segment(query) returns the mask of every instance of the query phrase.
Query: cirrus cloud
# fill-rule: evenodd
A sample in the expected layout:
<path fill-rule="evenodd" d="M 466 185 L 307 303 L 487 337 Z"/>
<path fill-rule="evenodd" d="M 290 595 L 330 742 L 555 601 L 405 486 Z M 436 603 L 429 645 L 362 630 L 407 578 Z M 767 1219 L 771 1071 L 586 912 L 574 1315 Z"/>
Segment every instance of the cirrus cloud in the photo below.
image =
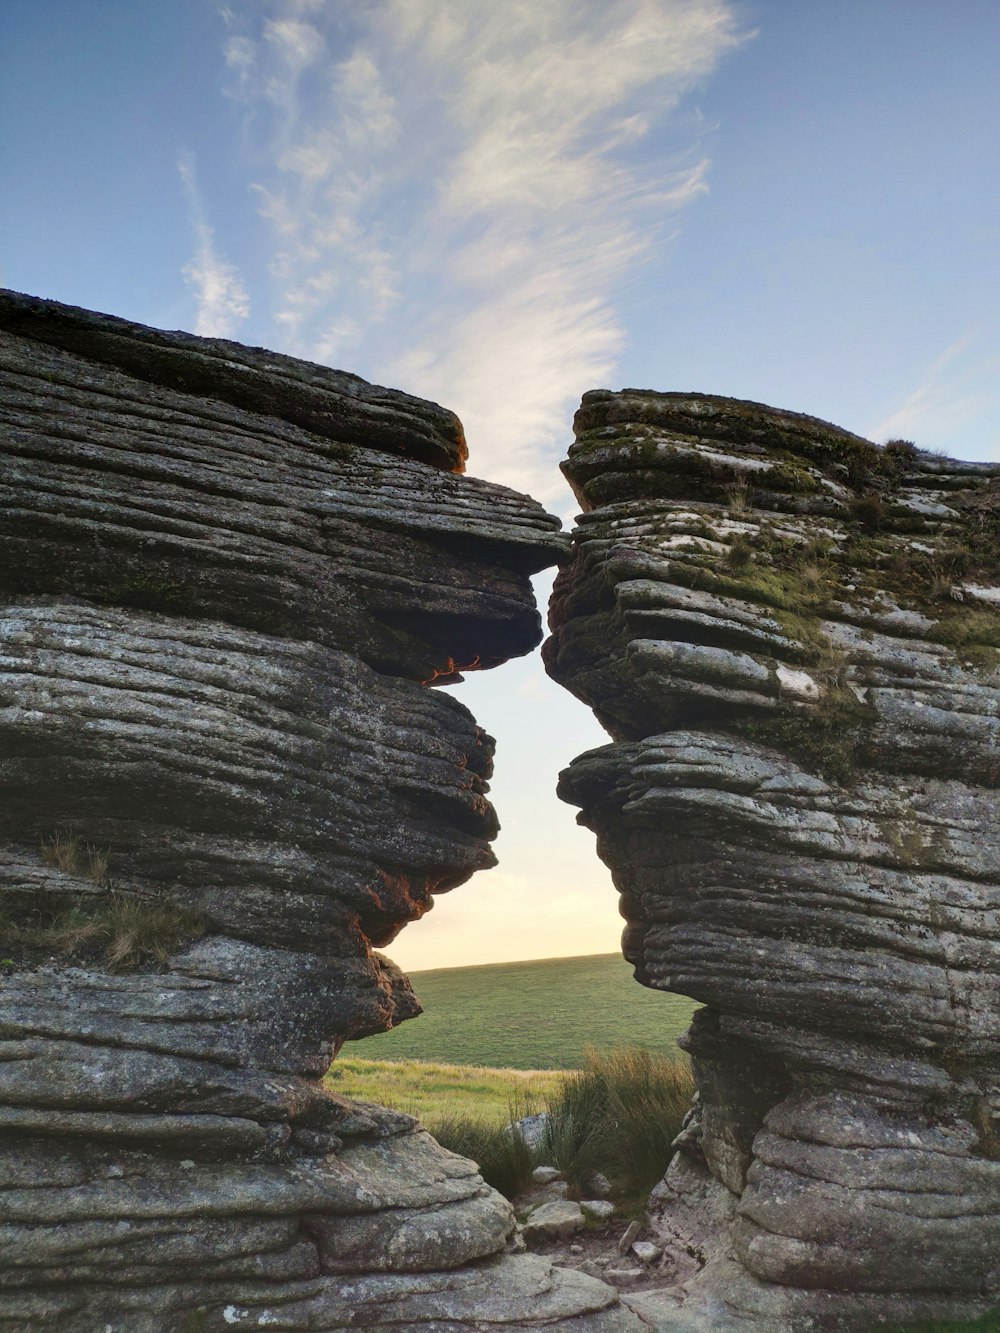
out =
<path fill-rule="evenodd" d="M 644 260 L 667 244 L 679 216 L 708 186 L 707 128 L 682 102 L 744 38 L 729 0 L 507 0 L 502 7 L 472 0 L 379 0 L 360 8 L 338 0 L 262 0 L 229 17 L 226 51 L 230 95 L 242 99 L 263 143 L 252 198 L 273 239 L 270 273 L 277 339 L 283 350 L 342 366 L 444 402 L 463 416 L 475 471 L 552 501 L 560 492 L 554 458 L 563 452 L 569 415 L 582 390 L 608 379 L 625 340 L 615 301 Z"/>
<path fill-rule="evenodd" d="M 194 331 L 201 336 L 231 338 L 250 313 L 250 298 L 239 271 L 218 254 L 213 230 L 207 220 L 205 208 L 197 182 L 195 157 L 190 153 L 181 153 L 177 165 L 196 241 L 195 256 L 181 270 L 184 280 L 195 293 L 197 304 Z"/>

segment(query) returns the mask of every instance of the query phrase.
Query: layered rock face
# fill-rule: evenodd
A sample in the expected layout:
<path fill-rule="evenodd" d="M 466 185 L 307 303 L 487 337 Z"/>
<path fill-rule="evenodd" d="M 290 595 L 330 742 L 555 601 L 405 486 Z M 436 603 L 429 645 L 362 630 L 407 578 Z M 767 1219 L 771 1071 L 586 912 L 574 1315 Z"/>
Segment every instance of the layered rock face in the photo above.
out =
<path fill-rule="evenodd" d="M 561 796 L 579 806 L 621 893 L 625 951 L 641 983 L 703 1001 L 687 1038 L 700 1093 L 681 1148 L 654 1200 L 664 1238 L 694 1256 L 679 1265 L 676 1316 L 666 1301 L 657 1315 L 663 1328 L 867 1330 L 881 1320 L 971 1316 L 1000 1305 L 1000 498 L 1000 465 L 952 462 L 896 441 L 883 449 L 818 420 L 756 404 L 697 395 L 599 391 L 584 396 L 566 472 L 585 511 L 574 535 L 575 557 L 556 582 L 546 654 L 549 673 L 593 708 L 615 741 L 578 759 L 561 777 Z"/>
<path fill-rule="evenodd" d="M 527 577 L 562 552 L 558 523 L 524 496 L 459 475 L 465 452 L 458 420 L 438 406 L 271 353 L 172 333 L 7 293 L 0 295 L 0 589 L 0 1329 L 73 1333 L 170 1333 L 244 1326 L 313 1331 L 347 1327 L 634 1326 L 605 1285 L 506 1251 L 513 1214 L 468 1162 L 442 1150 L 409 1117 L 333 1097 L 320 1080 L 341 1042 L 385 1029 L 419 1011 L 405 977 L 375 950 L 476 869 L 491 864 L 496 820 L 486 797 L 493 745 L 461 703 L 428 686 L 529 650 L 541 635 Z"/>

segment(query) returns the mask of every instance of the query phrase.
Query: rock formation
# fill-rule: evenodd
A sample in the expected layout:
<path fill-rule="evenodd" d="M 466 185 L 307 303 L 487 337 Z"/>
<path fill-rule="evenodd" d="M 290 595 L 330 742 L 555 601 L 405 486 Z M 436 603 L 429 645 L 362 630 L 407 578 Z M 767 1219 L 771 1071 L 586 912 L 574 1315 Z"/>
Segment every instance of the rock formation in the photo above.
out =
<path fill-rule="evenodd" d="M 669 1173 L 653 1199 L 661 1237 L 680 1255 L 676 1288 L 644 1311 L 663 1329 L 861 1330 L 909 1319 L 968 1318 L 1000 1304 L 1000 464 L 959 463 L 894 441 L 883 448 L 816 419 L 720 397 L 629 391 L 586 394 L 565 471 L 585 511 L 574 535 L 575 557 L 556 580 L 546 661 L 551 675 L 592 707 L 614 741 L 577 759 L 561 777 L 561 793 L 593 830 L 621 894 L 625 951 L 641 983 L 703 1001 L 687 1037 L 700 1094 Z"/>
<path fill-rule="evenodd" d="M 514 1217 L 468 1162 L 440 1149 L 410 1117 L 331 1096 L 320 1080 L 341 1042 L 385 1029 L 418 1011 L 408 983 L 375 949 L 491 859 L 496 822 L 486 795 L 493 746 L 461 703 L 429 686 L 530 650 L 541 635 L 527 577 L 563 551 L 557 522 L 524 496 L 460 475 L 465 448 L 458 420 L 436 405 L 262 350 L 170 333 L 9 293 L 0 295 L 0 588 L 0 1328 L 8 1333 L 184 1333 L 249 1326 L 282 1329 L 556 1327 L 609 1330 L 638 1326 L 606 1285 L 507 1250 Z"/>

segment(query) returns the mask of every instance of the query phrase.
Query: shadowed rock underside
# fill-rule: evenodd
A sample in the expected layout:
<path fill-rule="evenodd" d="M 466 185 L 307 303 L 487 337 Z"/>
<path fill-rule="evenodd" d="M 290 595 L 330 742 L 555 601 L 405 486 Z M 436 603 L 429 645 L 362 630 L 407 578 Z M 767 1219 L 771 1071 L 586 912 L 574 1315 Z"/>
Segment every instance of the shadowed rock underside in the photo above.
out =
<path fill-rule="evenodd" d="M 700 1090 L 678 1153 L 653 1202 L 662 1237 L 678 1255 L 676 1288 L 641 1308 L 665 1329 L 867 1330 L 882 1320 L 970 1317 L 1000 1305 L 1000 487 L 1000 465 L 961 463 L 894 442 L 883 448 L 813 418 L 725 398 L 628 390 L 586 394 L 565 471 L 585 511 L 574 534 L 574 559 L 557 577 L 545 654 L 549 674 L 594 708 L 614 742 L 578 758 L 561 777 L 561 796 L 579 806 L 621 893 L 625 953 L 642 983 L 703 1001 L 686 1039 Z"/>
<path fill-rule="evenodd" d="M 496 821 L 486 796 L 493 745 L 461 703 L 429 686 L 530 650 L 541 635 L 528 578 L 563 552 L 558 523 L 524 496 L 459 474 L 465 455 L 459 422 L 442 408 L 334 371 L 232 344 L 151 329 L 6 292 L 0 299 L 0 1328 L 10 1333 L 172 1333 L 246 1326 L 305 1331 L 369 1327 L 629 1329 L 637 1324 L 606 1285 L 507 1250 L 514 1216 L 471 1163 L 442 1150 L 410 1117 L 331 1096 L 320 1080 L 341 1042 L 384 1030 L 419 1011 L 405 977 L 375 950 L 475 870 L 491 864 Z"/>

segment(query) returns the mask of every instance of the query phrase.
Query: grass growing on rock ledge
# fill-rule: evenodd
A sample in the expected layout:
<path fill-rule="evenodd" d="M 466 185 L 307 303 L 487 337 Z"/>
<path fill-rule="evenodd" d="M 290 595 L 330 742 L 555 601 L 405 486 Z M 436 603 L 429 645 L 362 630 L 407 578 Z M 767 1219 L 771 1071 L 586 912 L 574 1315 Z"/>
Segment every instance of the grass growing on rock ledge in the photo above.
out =
<path fill-rule="evenodd" d="M 44 864 L 58 870 L 84 878 L 99 886 L 107 884 L 108 868 L 108 853 L 95 847 L 82 844 L 78 837 L 57 833 L 43 841 L 39 852 Z"/>
<path fill-rule="evenodd" d="M 11 957 L 0 960 L 0 965 L 17 966 L 19 962 L 37 963 L 51 957 L 75 960 L 77 964 L 96 963 L 113 972 L 131 971 L 151 963 L 162 967 L 183 942 L 199 937 L 205 930 L 205 921 L 199 915 L 170 902 L 154 902 L 130 893 L 111 890 L 94 905 L 66 908 L 50 918 L 26 922 L 14 922 L 0 912 L 0 952 Z"/>
<path fill-rule="evenodd" d="M 0 969 L 8 971 L 56 960 L 70 960 L 80 965 L 95 964 L 113 972 L 133 971 L 148 965 L 163 966 L 180 945 L 205 934 L 207 920 L 200 914 L 173 902 L 117 889 L 109 878 L 109 853 L 82 842 L 78 837 L 59 832 L 43 841 L 39 850 L 42 864 L 90 885 L 71 906 L 57 899 L 50 905 L 42 895 L 37 906 L 23 919 L 13 920 L 0 908 L 0 956 Z"/>

